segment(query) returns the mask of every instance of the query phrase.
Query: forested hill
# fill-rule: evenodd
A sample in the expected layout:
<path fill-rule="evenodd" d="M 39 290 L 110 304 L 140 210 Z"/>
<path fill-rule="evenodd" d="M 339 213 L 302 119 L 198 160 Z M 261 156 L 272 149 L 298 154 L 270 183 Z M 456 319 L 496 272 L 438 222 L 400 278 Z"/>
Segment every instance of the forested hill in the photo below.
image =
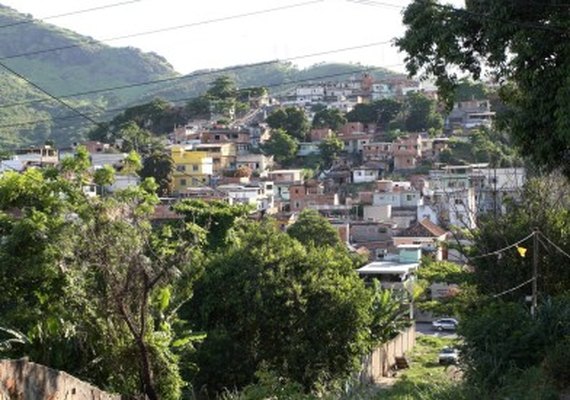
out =
<path fill-rule="evenodd" d="M 290 63 L 277 62 L 253 66 L 231 67 L 224 71 L 199 71 L 183 77 L 162 57 L 153 53 L 146 53 L 134 48 L 115 48 L 71 31 L 38 21 L 31 22 L 32 16 L 19 13 L 13 9 L 0 5 L 0 62 L 55 95 L 62 96 L 64 100 L 98 122 L 109 120 L 125 107 L 146 102 L 157 97 L 170 101 L 190 98 L 204 92 L 212 81 L 222 73 L 232 77 L 240 87 L 269 85 L 271 90 L 283 90 L 283 82 L 295 82 L 347 73 L 347 75 L 364 70 L 366 66 L 347 64 L 321 64 L 301 71 Z M 4 149 L 32 143 L 41 143 L 49 139 L 61 145 L 80 140 L 93 125 L 4 69 L 0 67 L 0 148 Z M 74 94 L 124 86 L 133 84 L 137 86 L 119 90 L 103 91 L 81 96 L 69 96 Z M 385 70 L 379 69 L 373 72 L 377 77 L 391 73 Z M 150 85 L 145 83 L 164 79 L 168 80 Z"/>

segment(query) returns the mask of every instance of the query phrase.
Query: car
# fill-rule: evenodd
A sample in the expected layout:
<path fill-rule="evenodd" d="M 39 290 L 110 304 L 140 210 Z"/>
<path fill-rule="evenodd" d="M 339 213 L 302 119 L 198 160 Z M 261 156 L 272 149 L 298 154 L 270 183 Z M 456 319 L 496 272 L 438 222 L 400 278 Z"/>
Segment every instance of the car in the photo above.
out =
<path fill-rule="evenodd" d="M 452 318 L 442 318 L 432 322 L 432 324 L 433 328 L 438 330 L 440 331 L 447 330 L 451 330 L 453 331 L 457 329 L 458 322 L 456 319 Z"/>
<path fill-rule="evenodd" d="M 444 365 L 457 364 L 457 363 L 459 359 L 459 352 L 457 349 L 450 347 L 444 347 L 440 352 L 438 356 L 438 360 L 440 365 Z"/>

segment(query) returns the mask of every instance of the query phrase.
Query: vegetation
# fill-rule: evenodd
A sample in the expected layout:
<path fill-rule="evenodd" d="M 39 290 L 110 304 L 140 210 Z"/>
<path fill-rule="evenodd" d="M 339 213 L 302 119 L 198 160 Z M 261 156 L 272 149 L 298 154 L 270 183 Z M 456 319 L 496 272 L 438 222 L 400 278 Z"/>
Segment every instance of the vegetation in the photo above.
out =
<path fill-rule="evenodd" d="M 480 77 L 484 66 L 500 82 L 504 82 L 500 90 L 501 98 L 508 107 L 503 123 L 523 155 L 530 158 L 538 166 L 549 170 L 562 169 L 566 176 L 570 178 L 570 167 L 567 150 L 570 146 L 570 137 L 567 133 L 568 119 L 564 104 L 568 101 L 569 85 L 567 73 L 570 63 L 564 55 L 568 47 L 565 36 L 568 26 L 567 9 L 544 2 L 533 4 L 523 12 L 509 0 L 468 2 L 465 9 L 442 6 L 435 1 L 416 0 L 406 8 L 403 21 L 407 28 L 405 35 L 396 42 L 399 48 L 407 53 L 407 69 L 412 74 L 435 75 L 442 96 L 451 106 L 458 77 L 455 67 L 471 76 L 476 80 Z"/>
<path fill-rule="evenodd" d="M 292 137 L 282 129 L 272 130 L 270 139 L 265 142 L 262 146 L 262 150 L 268 154 L 274 156 L 275 161 L 284 166 L 288 165 L 296 158 L 298 149 L 298 141 Z"/>
<path fill-rule="evenodd" d="M 300 141 L 304 141 L 307 133 L 308 133 L 310 126 L 309 122 L 303 110 L 293 107 L 288 107 L 284 109 L 278 109 L 269 115 L 266 120 L 267 124 L 273 129 L 281 129 L 293 138 Z"/>

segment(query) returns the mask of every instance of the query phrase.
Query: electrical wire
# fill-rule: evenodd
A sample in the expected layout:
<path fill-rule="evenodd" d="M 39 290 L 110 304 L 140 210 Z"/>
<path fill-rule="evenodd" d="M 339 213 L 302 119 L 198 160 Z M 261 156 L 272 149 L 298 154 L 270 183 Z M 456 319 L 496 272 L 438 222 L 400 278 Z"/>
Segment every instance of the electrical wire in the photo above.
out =
<path fill-rule="evenodd" d="M 491 256 L 500 254 L 507 250 L 508 250 L 517 246 L 531 238 L 537 233 L 533 231 L 532 233 L 516 242 L 498 250 L 481 255 L 468 258 L 471 260 L 473 260 Z"/>
<path fill-rule="evenodd" d="M 378 70 L 401 66 L 404 64 L 395 64 L 393 65 L 378 67 L 373 67 L 334 74 L 324 75 L 308 78 L 293 80 L 276 84 L 263 85 L 263 87 L 268 88 L 285 86 L 300 83 L 317 81 L 321 79 L 326 79 L 366 72 L 371 72 Z M 78 115 L 67 116 L 41 119 L 10 124 L 0 125 L 0 129 L 17 127 L 21 126 L 32 125 L 44 122 L 48 122 L 78 118 Z M 104 114 L 111 113 L 118 113 L 139 105 L 147 104 L 145 103 L 135 105 L 106 110 Z M 168 101 L 174 103 L 193 100 L 198 98 L 201 96 L 194 96 L 175 99 L 165 99 Z M 223 73 L 225 71 L 216 71 L 219 73 Z M 99 126 L 101 123 L 97 123 Z"/>
<path fill-rule="evenodd" d="M 539 231 L 539 235 L 544 239 L 559 252 L 569 258 L 570 258 L 570 254 L 565 251 L 556 244 L 550 239 L 543 234 L 543 233 Z"/>
<path fill-rule="evenodd" d="M 255 63 L 235 66 L 226 68 L 220 70 L 202 71 L 186 75 L 159 79 L 148 81 L 110 87 L 97 89 L 69 94 L 59 95 L 58 98 L 66 98 L 83 96 L 139 87 L 162 83 L 180 81 L 227 72 L 270 65 L 285 62 L 293 61 L 320 56 L 327 55 L 373 47 L 391 44 L 391 40 L 386 41 L 374 42 L 354 46 L 334 49 L 312 53 L 280 59 L 263 61 Z M 39 99 L 21 102 L 5 104 L 1 104 L 0 108 L 6 108 L 25 105 L 43 103 L 51 99 Z"/>
<path fill-rule="evenodd" d="M 493 298 L 497 298 L 512 292 L 517 290 L 526 285 L 534 281 L 535 279 L 534 277 L 530 279 L 512 288 L 511 288 L 499 293 L 492 296 Z"/>
<path fill-rule="evenodd" d="M 173 26 L 130 34 L 106 38 L 100 40 L 92 39 L 69 45 L 45 49 L 9 55 L 1 57 L 0 61 L 34 55 L 42 54 L 75 48 L 92 44 L 99 45 L 103 42 L 109 42 L 131 38 L 178 30 L 220 22 L 228 21 L 252 16 L 259 15 L 316 4 L 325 0 L 311 0 L 303 2 L 279 7 L 255 11 L 229 16 L 206 20 L 196 22 L 182 25 Z"/>
<path fill-rule="evenodd" d="M 430 4 L 437 8 L 471 16 L 485 19 L 505 24 L 514 25 L 539 30 L 564 34 L 570 33 L 565 27 L 541 25 L 531 23 L 508 20 L 493 17 L 491 14 L 485 14 L 477 13 L 463 8 L 457 8 L 449 5 L 437 4 Z M 371 6 L 394 7 L 404 9 L 408 6 L 402 6 L 371 0 L 345 0 L 351 3 Z M 540 4 L 544 6 L 549 4 Z"/>
<path fill-rule="evenodd" d="M 36 23 L 34 22 L 49 20 L 64 17 L 76 15 L 98 11 L 106 9 L 113 8 L 140 2 L 144 0 L 130 0 L 126 1 L 104 5 L 91 8 L 74 11 L 67 12 L 65 13 L 38 18 L 32 18 L 27 20 L 21 21 L 16 22 L 3 25 L 0 25 L 0 29 L 16 26 L 27 24 Z"/>
<path fill-rule="evenodd" d="M 56 96 L 47 91 L 21 74 L 4 64 L 4 63 L 0 62 L 0 66 L 1 66 L 6 70 L 12 74 L 23 80 L 30 85 L 48 96 L 73 112 L 94 124 L 99 125 L 99 123 L 81 111 L 62 100 Z"/>

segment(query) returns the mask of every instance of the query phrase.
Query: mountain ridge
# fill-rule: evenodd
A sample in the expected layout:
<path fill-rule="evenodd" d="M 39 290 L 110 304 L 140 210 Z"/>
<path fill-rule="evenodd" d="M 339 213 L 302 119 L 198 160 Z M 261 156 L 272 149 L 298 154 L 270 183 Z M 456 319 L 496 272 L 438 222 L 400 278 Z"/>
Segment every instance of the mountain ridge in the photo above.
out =
<path fill-rule="evenodd" d="M 65 102 L 96 120 L 102 122 L 112 119 L 121 109 L 150 101 L 158 97 L 169 101 L 192 98 L 201 94 L 208 88 L 208 84 L 221 75 L 229 75 L 241 87 L 282 85 L 287 88 L 287 82 L 304 81 L 321 76 L 344 74 L 348 76 L 368 67 L 357 64 L 331 63 L 300 69 L 290 62 L 261 63 L 217 69 L 202 70 L 183 75 L 176 71 L 164 57 L 152 52 L 145 52 L 132 47 L 113 47 L 67 29 L 36 20 L 9 7 L 0 4 L 0 62 L 9 67 L 55 96 L 63 96 Z M 0 147 L 5 149 L 52 140 L 61 145 L 84 139 L 87 131 L 94 126 L 68 109 L 0 67 Z M 379 68 L 373 75 L 385 76 L 393 73 Z M 75 93 L 99 91 L 90 95 L 66 97 Z M 104 90 L 124 86 L 132 87 L 117 90 Z M 148 83 L 159 80 L 167 82 Z"/>

